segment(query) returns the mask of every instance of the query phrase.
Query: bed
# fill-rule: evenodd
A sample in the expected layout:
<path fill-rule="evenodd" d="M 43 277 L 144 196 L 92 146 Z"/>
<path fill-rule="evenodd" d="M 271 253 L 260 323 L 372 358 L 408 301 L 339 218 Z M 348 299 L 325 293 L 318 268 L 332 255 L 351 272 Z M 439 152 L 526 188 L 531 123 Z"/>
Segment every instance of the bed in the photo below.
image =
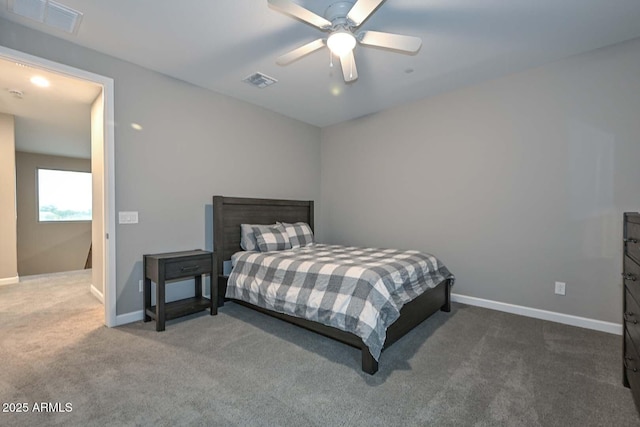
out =
<path fill-rule="evenodd" d="M 240 244 L 241 236 L 241 224 L 273 224 L 277 222 L 288 223 L 307 222 L 313 231 L 314 223 L 314 201 L 282 200 L 213 196 L 214 250 L 216 254 L 217 270 L 222 273 L 218 275 L 218 306 L 222 307 L 225 303 L 229 276 L 225 276 L 225 261 L 230 261 L 234 254 L 243 251 Z M 454 280 L 452 275 L 448 275 L 418 296 L 403 305 L 396 320 L 386 328 L 386 336 L 383 347 L 387 348 L 423 321 L 439 310 L 450 312 L 450 290 Z M 242 305 L 345 343 L 361 350 L 363 371 L 369 374 L 375 374 L 378 369 L 378 357 L 374 357 L 369 347 L 360 336 L 344 330 L 311 320 L 264 308 L 237 297 L 229 300 Z"/>

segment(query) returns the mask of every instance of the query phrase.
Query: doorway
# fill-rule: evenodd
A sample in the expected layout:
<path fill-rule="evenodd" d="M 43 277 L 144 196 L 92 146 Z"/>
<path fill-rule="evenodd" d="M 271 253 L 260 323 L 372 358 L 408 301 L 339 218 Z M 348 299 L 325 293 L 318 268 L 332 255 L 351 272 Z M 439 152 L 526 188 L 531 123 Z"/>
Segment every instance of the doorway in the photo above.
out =
<path fill-rule="evenodd" d="M 115 274 L 116 270 L 115 225 L 115 199 L 114 110 L 114 86 L 113 79 L 0 46 L 0 59 L 11 61 L 36 70 L 43 70 L 94 83 L 101 87 L 100 93 L 92 105 L 91 112 L 91 155 L 92 185 L 94 195 L 92 229 L 92 247 L 94 265 L 101 264 L 93 272 L 93 284 L 97 292 L 101 290 L 104 307 L 104 324 L 109 327 L 117 326 Z"/>

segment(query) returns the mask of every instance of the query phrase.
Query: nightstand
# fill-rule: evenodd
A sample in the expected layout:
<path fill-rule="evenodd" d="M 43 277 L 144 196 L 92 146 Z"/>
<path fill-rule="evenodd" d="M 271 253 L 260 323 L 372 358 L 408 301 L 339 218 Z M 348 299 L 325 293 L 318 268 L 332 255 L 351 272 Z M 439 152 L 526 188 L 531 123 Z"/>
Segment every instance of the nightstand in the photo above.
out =
<path fill-rule="evenodd" d="M 144 289 L 144 321 L 148 322 L 155 318 L 157 331 L 165 331 L 165 321 L 209 309 L 211 315 L 217 315 L 217 310 L 218 288 L 216 284 L 217 273 L 215 255 L 211 252 L 200 250 L 144 255 L 143 259 Z M 165 293 L 166 281 L 185 278 L 193 277 L 195 282 L 195 296 L 165 304 Z M 202 295 L 202 274 L 209 274 L 211 278 L 211 298 L 207 298 Z M 151 305 L 151 281 L 156 282 L 156 306 Z"/>

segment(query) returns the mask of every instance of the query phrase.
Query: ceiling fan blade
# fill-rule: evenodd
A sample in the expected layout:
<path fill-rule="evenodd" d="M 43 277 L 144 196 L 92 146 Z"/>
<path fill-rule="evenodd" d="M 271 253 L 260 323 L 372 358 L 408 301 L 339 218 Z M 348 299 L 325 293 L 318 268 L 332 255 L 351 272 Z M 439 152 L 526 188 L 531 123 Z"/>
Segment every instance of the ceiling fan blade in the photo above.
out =
<path fill-rule="evenodd" d="M 344 55 L 340 57 L 340 61 L 343 73 L 344 81 L 348 83 L 356 80 L 358 77 L 357 69 L 354 56 L 353 51 L 348 52 L 350 53 Z"/>
<path fill-rule="evenodd" d="M 370 31 L 365 31 L 357 35 L 361 44 L 386 48 L 410 53 L 414 53 L 418 51 L 422 44 L 422 40 L 417 37 L 381 32 Z"/>
<path fill-rule="evenodd" d="M 326 19 L 295 3 L 289 0 L 268 0 L 268 4 L 273 8 L 281 12 L 292 16 L 319 28 L 322 29 L 331 29 L 332 23 Z"/>
<path fill-rule="evenodd" d="M 308 54 L 325 46 L 325 39 L 318 39 L 295 49 L 277 58 L 276 63 L 280 65 L 286 65 Z"/>
<path fill-rule="evenodd" d="M 347 17 L 356 27 L 362 24 L 380 4 L 386 0 L 358 0 L 348 13 Z"/>

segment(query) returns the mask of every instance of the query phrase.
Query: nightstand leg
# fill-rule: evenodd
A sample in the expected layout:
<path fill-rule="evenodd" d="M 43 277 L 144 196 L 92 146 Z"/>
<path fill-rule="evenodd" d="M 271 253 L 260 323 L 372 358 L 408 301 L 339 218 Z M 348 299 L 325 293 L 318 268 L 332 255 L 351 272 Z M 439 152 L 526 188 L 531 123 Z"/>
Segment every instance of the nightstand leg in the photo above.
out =
<path fill-rule="evenodd" d="M 144 282 L 143 288 L 144 296 L 144 322 L 148 322 L 152 320 L 150 316 L 147 313 L 147 309 L 150 309 L 152 305 L 151 304 L 151 279 L 145 277 Z"/>
<path fill-rule="evenodd" d="M 202 296 L 202 277 L 201 275 L 197 275 L 194 279 L 195 283 L 195 297 L 197 298 L 201 298 Z"/>
<path fill-rule="evenodd" d="M 218 287 L 217 278 L 218 278 L 217 274 L 211 274 L 210 296 L 211 300 L 210 313 L 212 315 L 218 315 Z"/>
<path fill-rule="evenodd" d="M 160 280 L 156 285 L 156 331 L 165 331 L 165 285 L 164 280 Z"/>

